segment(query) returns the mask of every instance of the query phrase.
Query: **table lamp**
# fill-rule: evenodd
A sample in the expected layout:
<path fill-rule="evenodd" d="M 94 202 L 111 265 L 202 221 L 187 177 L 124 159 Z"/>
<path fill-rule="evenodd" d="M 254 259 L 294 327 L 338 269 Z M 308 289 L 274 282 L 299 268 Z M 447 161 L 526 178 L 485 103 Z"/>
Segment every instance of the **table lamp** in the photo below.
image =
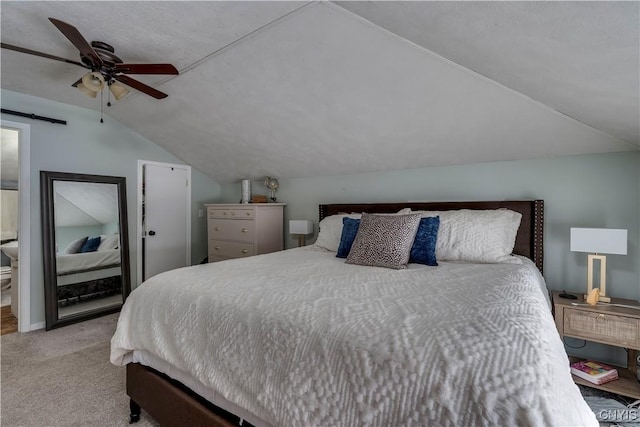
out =
<path fill-rule="evenodd" d="M 606 294 L 606 256 L 601 254 L 610 254 L 627 255 L 627 229 L 577 228 L 570 228 L 570 250 L 574 252 L 584 252 L 589 253 L 588 258 L 587 285 L 587 295 L 594 289 L 593 279 L 594 277 L 594 261 L 600 261 L 600 276 L 599 285 L 595 287 L 600 289 L 600 294 L 599 301 L 604 302 L 610 302 L 610 298 Z"/>
<path fill-rule="evenodd" d="M 289 220 L 289 233 L 292 235 L 297 235 L 299 247 L 304 246 L 305 242 L 305 236 L 313 233 L 313 223 L 308 220 Z"/>

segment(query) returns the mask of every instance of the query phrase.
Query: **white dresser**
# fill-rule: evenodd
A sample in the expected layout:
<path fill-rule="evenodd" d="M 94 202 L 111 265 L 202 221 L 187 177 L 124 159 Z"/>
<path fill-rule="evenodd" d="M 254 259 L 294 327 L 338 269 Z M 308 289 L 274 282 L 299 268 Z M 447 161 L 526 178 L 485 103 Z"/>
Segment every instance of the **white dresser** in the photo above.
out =
<path fill-rule="evenodd" d="M 207 204 L 208 234 L 208 255 L 209 263 L 227 259 L 238 258 L 267 253 L 283 250 L 283 212 L 285 204 L 281 203 L 267 203 L 263 204 Z"/>

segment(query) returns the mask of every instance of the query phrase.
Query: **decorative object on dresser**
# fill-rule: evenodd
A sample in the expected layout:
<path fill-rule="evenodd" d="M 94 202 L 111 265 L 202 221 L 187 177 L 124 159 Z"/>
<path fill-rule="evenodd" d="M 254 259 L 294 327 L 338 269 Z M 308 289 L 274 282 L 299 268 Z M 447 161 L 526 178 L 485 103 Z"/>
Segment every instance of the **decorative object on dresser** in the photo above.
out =
<path fill-rule="evenodd" d="M 579 295 L 576 301 L 560 297 L 561 291 L 552 291 L 556 327 L 561 337 L 571 337 L 627 349 L 627 368 L 617 367 L 619 379 L 614 381 L 602 384 L 595 384 L 578 377 L 574 376 L 574 381 L 579 384 L 634 398 L 640 400 L 640 384 L 637 380 L 637 369 L 636 360 L 640 346 L 640 305 L 637 301 L 617 298 L 611 298 L 611 304 L 599 303 L 594 306 L 586 304 L 584 297 Z M 579 362 L 579 358 L 570 358 L 571 363 Z"/>
<path fill-rule="evenodd" d="M 283 212 L 285 204 L 279 203 L 272 203 L 268 204 L 207 204 L 208 232 L 208 250 L 209 262 L 221 261 L 227 259 L 240 258 L 283 250 Z"/>
<path fill-rule="evenodd" d="M 305 245 L 305 236 L 313 233 L 313 222 L 306 220 L 289 220 L 289 234 L 297 236 L 298 240 L 298 246 L 301 247 Z"/>
<path fill-rule="evenodd" d="M 594 273 L 594 260 L 600 260 L 600 277 L 599 286 L 595 287 L 600 289 L 599 301 L 604 302 L 610 302 L 610 298 L 606 294 L 606 256 L 600 254 L 610 254 L 627 255 L 627 230 L 623 229 L 574 228 L 570 229 L 570 249 L 574 252 L 584 252 L 589 253 L 588 258 L 587 285 L 587 295 L 594 289 L 593 279 Z"/>
<path fill-rule="evenodd" d="M 279 183 L 277 179 L 276 178 L 272 178 L 267 176 L 265 179 L 265 186 L 270 192 L 270 199 L 273 203 L 277 201 L 276 196 L 276 194 L 279 188 Z"/>
<path fill-rule="evenodd" d="M 247 204 L 250 202 L 251 196 L 251 182 L 249 179 L 246 179 L 242 180 L 242 188 L 241 203 L 243 204 Z"/>

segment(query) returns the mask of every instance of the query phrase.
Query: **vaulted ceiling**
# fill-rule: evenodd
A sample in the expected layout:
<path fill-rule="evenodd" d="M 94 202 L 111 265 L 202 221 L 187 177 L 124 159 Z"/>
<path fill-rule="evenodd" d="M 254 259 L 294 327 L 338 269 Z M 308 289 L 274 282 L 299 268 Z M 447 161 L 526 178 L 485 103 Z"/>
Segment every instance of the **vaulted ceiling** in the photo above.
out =
<path fill-rule="evenodd" d="M 576 154 L 640 150 L 640 2 L 107 2 L 1 2 L 1 41 L 78 61 L 77 49 L 46 19 L 52 16 L 76 26 L 86 39 L 108 42 L 126 63 L 168 62 L 180 69 L 180 76 L 135 76 L 170 96 L 158 101 L 134 91 L 108 109 L 106 113 L 221 183 L 266 175 L 284 178 L 327 175 Z M 2 49 L 1 64 L 2 88 L 100 111 L 100 99 L 91 99 L 70 86 L 86 71 L 77 66 Z"/>

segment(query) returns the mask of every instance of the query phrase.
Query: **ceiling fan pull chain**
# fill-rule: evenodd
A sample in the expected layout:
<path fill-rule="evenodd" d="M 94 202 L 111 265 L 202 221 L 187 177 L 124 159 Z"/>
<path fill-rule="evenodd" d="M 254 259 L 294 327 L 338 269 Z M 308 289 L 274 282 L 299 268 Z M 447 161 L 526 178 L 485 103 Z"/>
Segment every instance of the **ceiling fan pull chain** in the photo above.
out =
<path fill-rule="evenodd" d="M 101 103 L 101 112 L 100 123 L 104 123 L 103 118 L 103 91 L 102 89 L 100 93 Z"/>
<path fill-rule="evenodd" d="M 111 107 L 110 96 L 111 92 L 110 87 L 111 87 L 111 83 L 109 80 L 108 85 L 109 90 L 107 92 L 108 96 L 108 100 L 107 105 L 109 107 Z"/>

